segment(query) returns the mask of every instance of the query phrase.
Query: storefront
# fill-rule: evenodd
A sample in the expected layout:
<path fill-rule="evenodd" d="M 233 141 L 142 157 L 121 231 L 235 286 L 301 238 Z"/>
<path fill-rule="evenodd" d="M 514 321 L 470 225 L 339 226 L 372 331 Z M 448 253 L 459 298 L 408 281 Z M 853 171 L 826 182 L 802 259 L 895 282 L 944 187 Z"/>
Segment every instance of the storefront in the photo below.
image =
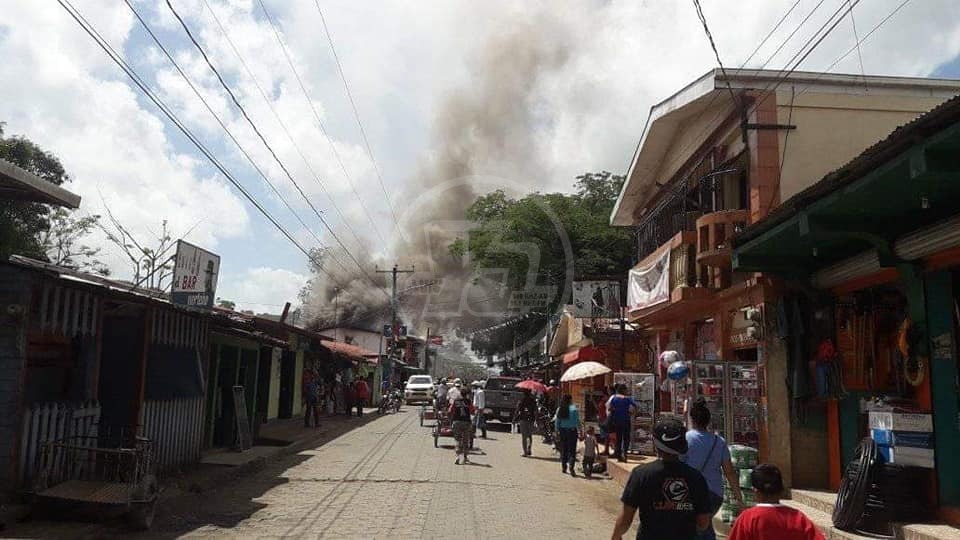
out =
<path fill-rule="evenodd" d="M 823 448 L 793 453 L 810 471 L 823 467 L 818 460 L 827 457 L 826 484 L 835 489 L 840 484 L 842 467 L 849 461 L 862 438 L 874 436 L 889 461 L 924 470 L 926 501 L 942 519 L 960 524 L 960 432 L 958 420 L 958 325 L 960 251 L 960 98 L 954 98 L 896 131 L 840 169 L 787 201 L 766 219 L 745 230 L 734 242 L 734 270 L 778 273 L 789 285 L 779 301 L 778 325 L 790 351 L 792 414 L 822 416 L 827 435 Z M 894 441 L 880 441 L 891 430 Z"/>

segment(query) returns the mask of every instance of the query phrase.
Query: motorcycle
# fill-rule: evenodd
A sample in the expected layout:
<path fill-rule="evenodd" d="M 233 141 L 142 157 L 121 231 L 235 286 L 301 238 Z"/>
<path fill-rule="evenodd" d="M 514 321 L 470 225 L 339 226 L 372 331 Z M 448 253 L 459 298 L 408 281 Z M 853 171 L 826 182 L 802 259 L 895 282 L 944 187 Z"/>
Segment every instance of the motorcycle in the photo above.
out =
<path fill-rule="evenodd" d="M 400 391 L 396 390 L 390 392 L 382 399 L 378 408 L 378 412 L 381 414 L 385 414 L 388 412 L 401 412 L 402 398 Z"/>
<path fill-rule="evenodd" d="M 542 435 L 544 444 L 556 444 L 557 440 L 554 423 L 552 416 L 553 416 L 545 405 L 540 403 L 537 410 L 537 418 L 535 423 L 536 427 Z"/>

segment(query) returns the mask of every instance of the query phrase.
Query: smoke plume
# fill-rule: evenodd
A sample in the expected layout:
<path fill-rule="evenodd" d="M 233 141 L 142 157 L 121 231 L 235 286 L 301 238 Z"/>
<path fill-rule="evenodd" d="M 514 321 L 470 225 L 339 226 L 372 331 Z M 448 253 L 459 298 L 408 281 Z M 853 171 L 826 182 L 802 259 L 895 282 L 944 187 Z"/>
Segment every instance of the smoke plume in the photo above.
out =
<path fill-rule="evenodd" d="M 403 268 L 415 267 L 416 273 L 403 275 L 397 290 L 409 289 L 401 297 L 402 320 L 422 335 L 428 325 L 435 332 L 456 327 L 466 305 L 470 310 L 488 311 L 507 302 L 496 283 L 476 282 L 462 260 L 449 255 L 449 245 L 464 234 L 465 211 L 477 196 L 499 189 L 533 191 L 534 182 L 543 177 L 545 169 L 535 135 L 551 119 L 543 118 L 537 103 L 542 77 L 563 67 L 568 60 L 572 32 L 557 18 L 546 12 L 530 21 L 512 21 L 498 34 L 490 37 L 468 64 L 472 75 L 469 83 L 447 95 L 437 110 L 433 127 L 431 153 L 422 159 L 401 200 L 395 200 L 405 237 L 397 240 L 391 253 Z M 390 320 L 389 275 L 372 273 L 372 268 L 388 269 L 394 261 L 361 260 L 371 272 L 365 276 L 353 264 L 344 269 L 334 264 L 325 265 L 334 278 L 320 276 L 309 285 L 307 312 L 315 316 L 317 327 L 341 323 L 373 328 Z"/>

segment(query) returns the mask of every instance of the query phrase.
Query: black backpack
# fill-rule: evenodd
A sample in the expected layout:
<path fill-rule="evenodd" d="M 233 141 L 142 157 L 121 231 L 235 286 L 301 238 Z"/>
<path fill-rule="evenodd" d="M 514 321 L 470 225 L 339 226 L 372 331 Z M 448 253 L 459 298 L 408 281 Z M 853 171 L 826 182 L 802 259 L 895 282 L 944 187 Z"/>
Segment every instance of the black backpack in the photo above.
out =
<path fill-rule="evenodd" d="M 455 421 L 470 421 L 470 405 L 466 401 L 462 399 L 458 399 L 454 404 L 454 412 L 453 416 Z"/>

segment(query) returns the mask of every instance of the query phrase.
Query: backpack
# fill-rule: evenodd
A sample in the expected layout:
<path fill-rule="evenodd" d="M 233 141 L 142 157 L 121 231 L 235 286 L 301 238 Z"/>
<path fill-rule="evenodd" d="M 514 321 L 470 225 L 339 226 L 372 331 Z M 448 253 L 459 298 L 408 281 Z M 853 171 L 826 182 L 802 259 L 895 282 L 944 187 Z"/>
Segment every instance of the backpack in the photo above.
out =
<path fill-rule="evenodd" d="M 470 406 L 462 399 L 458 399 L 454 404 L 454 408 L 453 419 L 456 421 L 470 421 Z"/>

